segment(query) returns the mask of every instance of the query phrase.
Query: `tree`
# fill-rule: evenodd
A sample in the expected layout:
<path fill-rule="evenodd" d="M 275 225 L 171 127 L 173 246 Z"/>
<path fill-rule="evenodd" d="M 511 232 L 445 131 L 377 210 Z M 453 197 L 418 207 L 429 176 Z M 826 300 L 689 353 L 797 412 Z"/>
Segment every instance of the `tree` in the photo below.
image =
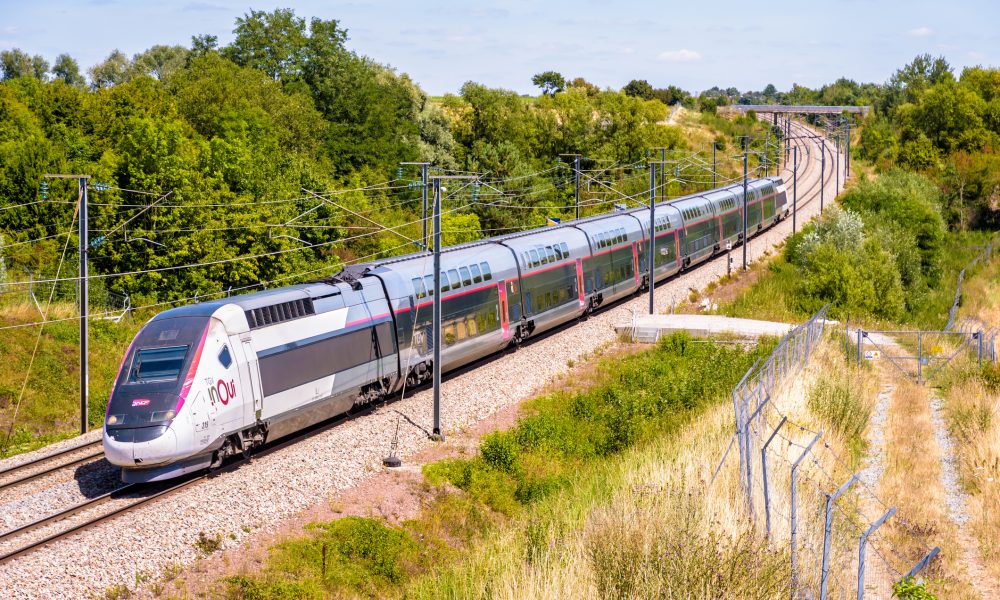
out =
<path fill-rule="evenodd" d="M 762 93 L 765 98 L 769 100 L 774 100 L 777 95 L 777 90 L 774 85 L 769 83 L 764 89 Z"/>
<path fill-rule="evenodd" d="M 585 90 L 588 96 L 592 97 L 596 95 L 601 91 L 599 87 L 582 77 L 577 77 L 568 83 L 568 88 L 580 88 Z"/>
<path fill-rule="evenodd" d="M 566 82 L 563 76 L 559 73 L 555 71 L 546 71 L 532 76 L 532 84 L 540 88 L 545 95 L 553 95 L 564 90 L 566 86 Z"/>
<path fill-rule="evenodd" d="M 119 50 L 116 49 L 102 62 L 91 68 L 89 72 L 92 84 L 95 89 L 103 89 L 126 82 L 129 77 L 130 63 L 126 55 Z"/>
<path fill-rule="evenodd" d="M 307 33 L 305 19 L 296 17 L 292 9 L 277 9 L 270 13 L 254 10 L 236 21 L 235 38 L 232 44 L 222 51 L 225 55 L 238 64 L 262 70 L 274 79 L 286 82 L 293 81 L 304 75 L 308 63 L 328 57 L 330 53 L 343 52 L 348 33 L 339 27 L 337 20 L 324 20 L 313 18 Z"/>
<path fill-rule="evenodd" d="M 151 76 L 161 81 L 172 73 L 185 66 L 189 50 L 181 46 L 155 45 L 144 52 L 137 54 L 133 57 L 132 66 L 136 73 Z"/>
<path fill-rule="evenodd" d="M 884 112 L 888 112 L 903 102 L 915 103 L 925 88 L 940 82 L 946 77 L 953 77 L 951 68 L 944 56 L 933 58 L 929 53 L 916 56 L 913 61 L 896 71 L 889 81 L 880 108 Z"/>
<path fill-rule="evenodd" d="M 191 41 L 191 51 L 189 55 L 189 60 L 195 58 L 203 56 L 211 52 L 217 52 L 218 48 L 218 39 L 216 35 L 203 34 L 201 35 L 192 36 Z"/>
<path fill-rule="evenodd" d="M 622 90 L 627 96 L 636 97 L 646 100 L 650 100 L 654 98 L 654 92 L 652 87 L 647 80 L 638 80 L 632 79 Z"/>
<path fill-rule="evenodd" d="M 85 85 L 86 81 L 80 70 L 78 63 L 68 54 L 63 53 L 58 56 L 53 67 L 52 72 L 56 79 L 60 79 L 69 85 L 76 87 L 81 87 Z"/>
<path fill-rule="evenodd" d="M 15 48 L 0 52 L 0 70 L 2 70 L 2 80 L 6 81 L 20 77 L 33 77 L 44 81 L 49 68 L 48 63 L 39 55 L 31 56 L 19 49 Z"/>
<path fill-rule="evenodd" d="M 690 94 L 687 92 L 676 86 L 671 85 L 666 88 L 660 88 L 653 90 L 653 96 L 668 106 L 683 103 L 690 99 Z"/>

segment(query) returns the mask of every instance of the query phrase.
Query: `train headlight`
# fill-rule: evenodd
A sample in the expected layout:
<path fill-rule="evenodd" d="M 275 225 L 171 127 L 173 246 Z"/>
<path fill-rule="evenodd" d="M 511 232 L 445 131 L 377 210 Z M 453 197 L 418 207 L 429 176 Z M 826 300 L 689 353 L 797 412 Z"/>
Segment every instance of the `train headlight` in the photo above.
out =
<path fill-rule="evenodd" d="M 168 410 L 170 411 L 156 412 L 152 413 L 151 417 L 151 421 L 155 422 L 173 419 L 176 415 L 176 412 L 173 410 Z"/>
<path fill-rule="evenodd" d="M 110 415 L 107 420 L 107 425 L 114 425 L 120 422 L 118 415 Z"/>

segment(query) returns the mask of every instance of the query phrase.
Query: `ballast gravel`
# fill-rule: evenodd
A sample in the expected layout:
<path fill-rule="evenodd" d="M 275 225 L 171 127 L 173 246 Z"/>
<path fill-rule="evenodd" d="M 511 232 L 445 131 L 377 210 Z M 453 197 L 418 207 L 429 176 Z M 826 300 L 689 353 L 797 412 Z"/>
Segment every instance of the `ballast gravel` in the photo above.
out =
<path fill-rule="evenodd" d="M 137 583 L 153 581 L 166 569 L 186 565 L 200 557 L 199 536 L 219 540 L 223 548 L 238 545 L 249 532 L 275 526 L 313 504 L 346 489 L 382 470 L 381 459 L 387 455 L 399 422 L 398 454 L 405 459 L 433 443 L 427 437 L 432 428 L 431 391 L 426 389 L 257 460 L 223 476 L 210 479 L 130 513 L 74 535 L 0 566 L 0 595 L 4 598 L 83 598 L 102 595 L 113 586 L 136 587 Z M 645 296 L 619 304 L 588 319 L 446 380 L 442 386 L 442 424 L 446 434 L 459 432 L 500 409 L 528 398 L 553 378 L 568 370 L 567 361 L 578 361 L 615 338 L 614 325 L 646 311 L 648 300 Z M 691 289 L 701 290 L 727 272 L 724 255 L 656 288 L 656 307 L 662 312 L 686 301 Z M 804 223 L 819 212 L 818 188 L 806 193 L 819 178 L 819 160 L 804 162 L 800 156 L 799 195 L 799 223 Z M 56 501 L 51 497 L 64 482 L 1 507 L 16 507 L 18 523 L 33 511 L 42 517 Z M 754 261 L 790 235 L 792 224 L 789 218 L 751 241 L 747 254 Z M 0 469 L 31 458 L 27 455 L 0 462 Z M 835 198 L 832 176 L 825 190 L 828 200 Z M 58 449 L 56 445 L 32 454 L 41 455 Z M 64 528 L 65 524 L 48 526 L 47 533 Z M 818 159 L 817 145 L 806 139 L 813 147 L 811 156 Z M 64 442 L 66 446 L 82 443 L 82 438 Z M 100 432 L 92 432 L 83 438 L 98 437 Z M 77 501 L 84 499 L 77 484 Z"/>

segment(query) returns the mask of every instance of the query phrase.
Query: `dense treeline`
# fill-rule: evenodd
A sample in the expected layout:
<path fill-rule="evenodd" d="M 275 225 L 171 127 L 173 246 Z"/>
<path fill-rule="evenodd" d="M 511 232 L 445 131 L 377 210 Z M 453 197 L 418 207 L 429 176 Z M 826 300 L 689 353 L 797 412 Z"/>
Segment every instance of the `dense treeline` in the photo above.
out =
<path fill-rule="evenodd" d="M 535 100 L 469 81 L 458 93 L 433 102 L 408 76 L 348 49 L 346 32 L 336 20 L 302 19 L 287 9 L 251 13 L 236 20 L 233 43 L 221 48 L 213 36 L 195 36 L 190 47 L 157 45 L 130 58 L 117 50 L 84 75 L 70 55 L 59 55 L 51 69 L 45 59 L 16 50 L 0 52 L 0 204 L 9 207 L 41 201 L 40 177 L 48 172 L 88 173 L 108 187 L 91 192 L 92 267 L 97 274 L 148 272 L 106 279 L 107 286 L 140 302 L 183 298 L 275 281 L 297 274 L 330 272 L 343 261 L 416 249 L 406 242 L 419 237 L 419 189 L 414 189 L 415 168 L 396 171 L 401 161 L 428 161 L 440 169 L 484 173 L 491 187 L 458 185 L 444 217 L 446 242 L 451 243 L 545 222 L 545 216 L 569 216 L 572 191 L 569 159 L 556 169 L 560 153 L 581 153 L 590 169 L 645 160 L 648 147 L 684 148 L 686 143 L 675 128 L 658 125 L 669 112 L 663 101 L 595 87 L 580 78 Z M 52 277 L 70 226 L 76 188 L 52 181 L 48 201 L 0 212 L 0 228 L 7 273 Z M 616 188 L 643 190 L 647 177 L 619 169 Z M 748 121 L 721 128 L 736 135 L 758 126 Z M 321 201 L 308 192 L 342 190 Z M 212 266 L 154 272 L 204 262 Z M 608 211 L 610 199 L 585 210 Z M 61 274 L 75 275 L 70 259 Z"/>
<path fill-rule="evenodd" d="M 831 301 L 838 316 L 871 317 L 891 322 L 908 321 L 937 326 L 944 313 L 927 300 L 941 286 L 945 263 L 962 254 L 963 248 L 953 247 L 962 237 L 948 235 L 974 228 L 996 228 L 1000 196 L 1000 164 L 994 151 L 1000 144 L 1000 69 L 966 68 L 958 78 L 944 59 L 921 55 L 897 71 L 885 85 L 860 85 L 845 79 L 815 91 L 795 86 L 789 94 L 776 94 L 768 99 L 771 103 L 869 105 L 875 109 L 863 124 L 854 153 L 880 173 L 876 180 L 864 176 L 840 198 L 844 210 L 834 210 L 789 242 L 783 261 L 772 267 L 789 286 L 786 302 L 805 313 L 813 311 Z"/>

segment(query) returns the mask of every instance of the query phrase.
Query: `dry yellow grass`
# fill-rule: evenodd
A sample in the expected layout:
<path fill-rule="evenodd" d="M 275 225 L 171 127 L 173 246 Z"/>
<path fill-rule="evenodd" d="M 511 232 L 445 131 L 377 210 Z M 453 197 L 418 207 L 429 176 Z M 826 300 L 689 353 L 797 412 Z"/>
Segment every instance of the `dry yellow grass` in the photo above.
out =
<path fill-rule="evenodd" d="M 961 545 L 957 526 L 948 517 L 944 489 L 941 482 L 941 451 L 935 438 L 927 387 L 901 377 L 890 366 L 881 364 L 883 377 L 895 387 L 890 404 L 886 427 L 886 466 L 879 493 L 885 502 L 898 508 L 898 514 L 888 524 L 887 533 L 903 558 L 914 563 L 929 546 L 940 546 L 942 551 L 940 556 L 923 575 L 930 580 L 929 588 L 941 598 L 978 598 L 963 563 L 964 549 Z"/>
<path fill-rule="evenodd" d="M 474 559 L 483 572 L 500 573 L 489 593 L 500 598 L 702 597 L 786 598 L 790 590 L 789 549 L 789 466 L 802 450 L 780 437 L 771 446 L 780 455 L 770 458 L 773 539 L 765 540 L 761 492 L 756 493 L 757 528 L 751 526 L 742 504 L 735 447 L 713 483 L 713 473 L 732 436 L 732 407 L 723 405 L 710 410 L 680 434 L 653 443 L 620 460 L 605 481 L 616 490 L 609 503 L 584 508 L 576 520 L 580 526 L 551 532 L 535 546 L 543 550 L 524 563 L 512 537 L 499 540 L 489 551 Z M 817 445 L 816 460 L 802 463 L 799 490 L 799 538 L 800 583 L 818 592 L 822 538 L 824 492 L 832 491 L 832 481 L 848 478 L 851 469 L 834 458 L 847 452 L 845 444 L 831 435 L 828 447 Z M 770 401 L 795 424 L 812 429 L 823 427 L 807 406 L 809 391 L 818 379 L 833 375 L 869 393 L 877 387 L 872 370 L 846 367 L 838 342 L 832 337 L 820 344 L 809 367 L 788 379 Z M 853 593 L 856 574 L 857 533 L 839 513 L 835 531 L 830 589 L 834 597 Z M 783 431 L 795 444 L 807 444 L 813 434 L 788 424 Z M 845 498 L 845 508 L 855 507 L 856 499 Z M 759 481 L 759 453 L 755 461 L 755 478 Z M 778 419 L 773 412 L 767 419 L 775 426 Z M 886 580 L 879 589 L 887 590 L 892 581 Z"/>
<path fill-rule="evenodd" d="M 1000 393 L 987 388 L 979 377 L 961 377 L 948 388 L 946 397 L 947 415 L 957 448 L 963 486 L 968 495 L 969 526 L 976 541 L 982 564 L 995 587 L 1000 585 L 1000 421 Z"/>

